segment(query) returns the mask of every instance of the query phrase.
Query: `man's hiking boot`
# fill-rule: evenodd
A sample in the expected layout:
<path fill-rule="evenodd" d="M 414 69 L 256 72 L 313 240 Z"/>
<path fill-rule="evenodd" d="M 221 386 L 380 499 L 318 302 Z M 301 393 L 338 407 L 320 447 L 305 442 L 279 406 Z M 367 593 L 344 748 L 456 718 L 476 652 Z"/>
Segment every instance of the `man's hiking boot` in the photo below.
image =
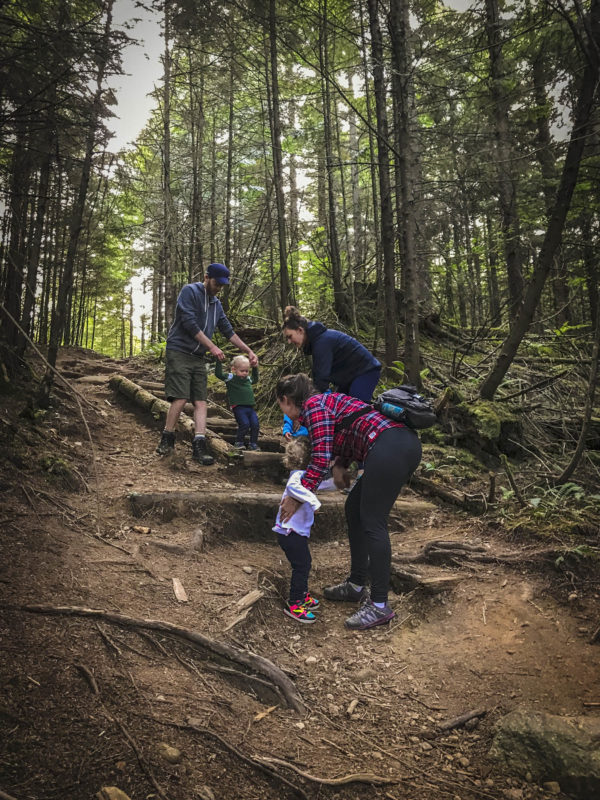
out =
<path fill-rule="evenodd" d="M 355 630 L 365 630 L 379 625 L 388 623 L 395 617 L 395 613 L 387 603 L 383 608 L 379 608 L 369 599 L 362 604 L 358 610 L 345 621 L 345 626 L 350 629 Z"/>
<path fill-rule="evenodd" d="M 344 602 L 362 602 L 369 598 L 369 591 L 367 587 L 363 587 L 357 590 L 347 579 L 341 583 L 328 587 L 324 587 L 323 592 L 324 597 L 328 600 Z"/>
<path fill-rule="evenodd" d="M 250 443 L 248 447 L 248 450 L 251 451 L 260 451 L 260 448 L 258 444 L 254 443 Z"/>
<path fill-rule="evenodd" d="M 208 452 L 207 443 L 205 438 L 196 437 L 193 441 L 192 446 L 192 459 L 201 465 L 206 466 L 212 465 L 214 463 L 214 459 Z"/>
<path fill-rule="evenodd" d="M 175 432 L 163 430 L 159 444 L 155 452 L 160 455 L 168 455 L 174 452 L 176 436 L 175 437 Z"/>

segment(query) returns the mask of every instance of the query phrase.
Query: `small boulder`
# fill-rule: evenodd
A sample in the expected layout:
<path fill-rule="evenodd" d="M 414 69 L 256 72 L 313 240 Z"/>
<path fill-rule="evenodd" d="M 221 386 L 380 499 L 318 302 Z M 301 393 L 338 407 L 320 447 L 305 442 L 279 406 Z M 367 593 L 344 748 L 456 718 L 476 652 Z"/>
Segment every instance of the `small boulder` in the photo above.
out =
<path fill-rule="evenodd" d="M 101 788 L 99 792 L 96 795 L 97 800 L 130 800 L 129 796 L 121 790 L 116 787 L 108 786 Z"/>
<path fill-rule="evenodd" d="M 174 764 L 178 764 L 182 758 L 182 752 L 177 748 L 172 746 L 165 742 L 160 742 L 157 749 L 160 756 L 169 763 Z"/>
<path fill-rule="evenodd" d="M 515 710 L 496 722 L 494 740 L 489 755 L 503 764 L 507 770 L 525 779 L 528 775 L 541 784 L 555 782 L 565 791 L 582 800 L 600 796 L 600 719 L 584 717 L 564 717 L 539 712 Z"/>

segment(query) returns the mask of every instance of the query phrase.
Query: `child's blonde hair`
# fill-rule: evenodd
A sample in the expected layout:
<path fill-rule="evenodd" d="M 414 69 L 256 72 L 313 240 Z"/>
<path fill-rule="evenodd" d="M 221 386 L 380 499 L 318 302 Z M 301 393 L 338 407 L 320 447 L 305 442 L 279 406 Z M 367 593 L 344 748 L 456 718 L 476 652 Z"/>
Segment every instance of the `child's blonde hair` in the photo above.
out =
<path fill-rule="evenodd" d="M 232 369 L 237 368 L 242 365 L 250 365 L 249 359 L 243 355 L 236 355 L 232 360 L 230 366 Z"/>
<path fill-rule="evenodd" d="M 300 436 L 293 439 L 286 444 L 284 459 L 283 458 L 284 466 L 288 469 L 306 469 L 310 461 L 312 450 L 309 437 L 304 436 Z"/>

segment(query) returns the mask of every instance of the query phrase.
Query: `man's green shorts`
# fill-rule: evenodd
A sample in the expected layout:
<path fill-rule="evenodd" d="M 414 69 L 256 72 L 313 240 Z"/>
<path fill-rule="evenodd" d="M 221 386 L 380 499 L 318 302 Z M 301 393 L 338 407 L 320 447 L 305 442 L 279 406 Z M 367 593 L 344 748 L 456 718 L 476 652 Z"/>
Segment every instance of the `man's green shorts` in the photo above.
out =
<path fill-rule="evenodd" d="M 207 372 L 208 364 L 204 357 L 190 354 L 166 348 L 165 395 L 169 401 L 176 399 L 185 399 L 191 401 L 207 401 Z"/>

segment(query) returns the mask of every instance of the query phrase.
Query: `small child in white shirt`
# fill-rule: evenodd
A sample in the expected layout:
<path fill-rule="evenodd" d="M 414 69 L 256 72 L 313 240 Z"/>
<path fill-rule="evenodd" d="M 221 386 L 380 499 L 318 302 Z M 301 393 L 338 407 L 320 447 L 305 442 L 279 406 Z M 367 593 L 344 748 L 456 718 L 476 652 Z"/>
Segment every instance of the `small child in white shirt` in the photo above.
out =
<path fill-rule="evenodd" d="M 283 550 L 292 568 L 289 597 L 288 602 L 284 608 L 284 613 L 300 622 L 311 623 L 316 621 L 315 611 L 319 606 L 319 601 L 311 596 L 308 591 L 308 578 L 312 562 L 309 546 L 309 538 L 314 519 L 314 513 L 321 505 L 315 494 L 302 486 L 301 481 L 311 456 L 310 440 L 306 437 L 301 436 L 291 440 L 286 446 L 285 465 L 292 469 L 282 497 L 290 496 L 303 503 L 286 523 L 281 523 L 279 510 L 273 530 L 278 533 L 278 543 Z"/>

